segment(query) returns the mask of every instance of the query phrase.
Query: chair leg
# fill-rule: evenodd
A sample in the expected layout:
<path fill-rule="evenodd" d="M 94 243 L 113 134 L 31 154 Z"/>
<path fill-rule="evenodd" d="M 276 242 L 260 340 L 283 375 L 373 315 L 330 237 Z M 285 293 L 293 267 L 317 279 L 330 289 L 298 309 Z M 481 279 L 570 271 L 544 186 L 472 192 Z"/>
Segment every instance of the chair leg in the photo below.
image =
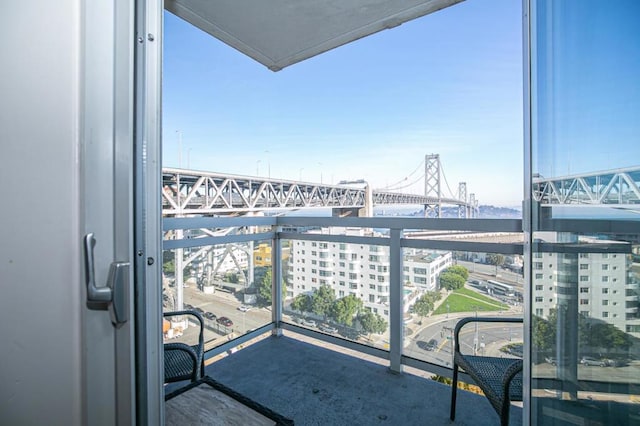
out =
<path fill-rule="evenodd" d="M 458 370 L 458 365 L 454 362 L 453 371 L 452 386 L 451 403 L 450 420 L 453 421 L 455 420 L 455 414 L 456 400 L 457 392 Z"/>

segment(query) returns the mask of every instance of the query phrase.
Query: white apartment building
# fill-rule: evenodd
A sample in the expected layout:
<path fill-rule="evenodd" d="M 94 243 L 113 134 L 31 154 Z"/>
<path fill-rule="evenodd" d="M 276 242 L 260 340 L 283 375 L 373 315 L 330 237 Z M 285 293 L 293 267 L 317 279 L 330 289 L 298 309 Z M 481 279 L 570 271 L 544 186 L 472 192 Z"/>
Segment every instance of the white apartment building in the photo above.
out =
<path fill-rule="evenodd" d="M 621 330 L 640 338 L 640 318 L 638 314 L 638 284 L 631 271 L 631 257 L 625 253 L 585 253 L 573 254 L 547 253 L 535 252 L 532 261 L 532 298 L 533 314 L 545 318 L 549 315 L 550 310 L 557 307 L 558 301 L 567 291 L 564 287 L 571 288 L 577 286 L 577 297 L 578 313 L 585 316 L 612 324 Z M 597 240 L 580 237 L 580 242 L 607 243 L 607 241 Z M 546 236 L 544 241 L 555 242 L 558 236 Z M 609 243 L 619 243 L 614 240 Z M 561 272 L 564 267 L 565 273 Z"/>
<path fill-rule="evenodd" d="M 330 286 L 338 299 L 352 294 L 358 297 L 364 302 L 364 306 L 388 320 L 389 314 L 389 247 L 363 244 L 314 241 L 292 241 L 288 269 L 292 284 L 287 297 L 294 297 L 305 293 L 310 294 L 325 284 Z M 440 252 L 412 249 L 404 249 L 403 268 L 404 272 L 405 312 L 413 299 L 423 292 L 437 290 L 437 276 L 443 270 L 452 265 L 452 256 L 450 252 Z M 347 228 L 333 228 L 314 231 L 318 234 L 368 236 L 377 236 L 371 230 Z"/>

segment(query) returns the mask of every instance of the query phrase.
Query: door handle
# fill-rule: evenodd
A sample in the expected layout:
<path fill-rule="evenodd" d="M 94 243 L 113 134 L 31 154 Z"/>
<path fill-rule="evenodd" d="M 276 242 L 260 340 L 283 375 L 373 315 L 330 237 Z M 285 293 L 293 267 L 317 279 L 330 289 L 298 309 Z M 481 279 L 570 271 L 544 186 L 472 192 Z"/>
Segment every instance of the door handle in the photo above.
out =
<path fill-rule="evenodd" d="M 92 308 L 91 304 L 107 305 L 111 314 L 111 321 L 115 327 L 119 327 L 128 321 L 129 313 L 129 262 L 112 262 L 109 269 L 107 284 L 102 287 L 97 287 L 95 278 L 94 249 L 96 242 L 93 232 L 84 236 L 85 279 L 87 290 L 87 299 L 90 309 L 99 309 L 101 308 Z"/>

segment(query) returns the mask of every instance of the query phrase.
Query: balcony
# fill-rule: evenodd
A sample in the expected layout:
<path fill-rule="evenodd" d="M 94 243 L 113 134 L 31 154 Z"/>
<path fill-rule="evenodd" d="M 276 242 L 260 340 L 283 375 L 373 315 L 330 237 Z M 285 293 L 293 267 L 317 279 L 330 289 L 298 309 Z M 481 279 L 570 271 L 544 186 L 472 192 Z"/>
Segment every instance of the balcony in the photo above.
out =
<path fill-rule="evenodd" d="M 197 288 L 183 289 L 176 273 L 175 299 L 231 318 L 235 325 L 226 328 L 211 322 L 207 330 L 207 373 L 227 386 L 301 424 L 448 424 L 450 388 L 431 379 L 432 374 L 451 378 L 450 332 L 459 317 L 485 314 L 480 307 L 488 304 L 487 315 L 522 316 L 521 300 L 487 291 L 493 297 L 488 303 L 475 293 L 467 310 L 455 311 L 453 301 L 442 299 L 426 319 L 411 313 L 411 322 L 406 317 L 403 258 L 417 250 L 454 252 L 460 265 L 477 253 L 495 253 L 514 256 L 522 254 L 521 220 L 281 217 L 240 218 L 170 218 L 164 220 L 164 250 L 197 252 L 266 242 L 272 245 L 272 280 L 268 283 L 272 300 L 268 306 L 238 314 L 236 307 L 245 301 L 221 288 L 213 295 L 202 296 Z M 282 272 L 288 270 L 296 255 L 304 256 L 314 242 L 328 243 L 336 252 L 327 261 L 340 262 L 339 253 L 356 246 L 373 245 L 388 253 L 388 283 L 376 300 L 386 299 L 388 305 L 377 312 L 385 321 L 385 330 L 378 333 L 364 333 L 352 327 L 329 322 L 325 316 L 291 308 L 294 296 L 315 289 L 309 276 L 299 282 L 288 282 L 284 293 Z M 636 377 L 639 366 L 633 363 L 615 370 L 615 374 L 589 366 L 575 369 L 577 388 L 600 395 L 629 393 L 629 377 Z M 502 356 L 503 349 L 526 339 L 521 328 L 517 329 L 474 330 L 462 346 L 481 355 L 491 351 Z M 534 356 L 535 389 L 528 392 L 546 397 L 544 403 L 557 403 L 554 390 L 562 390 L 562 376 L 568 373 L 541 360 L 555 353 L 541 353 Z M 461 391 L 458 407 L 457 424 L 496 424 L 498 419 L 485 397 Z M 629 247 L 610 243 L 580 245 L 552 242 L 537 244 L 540 251 L 565 258 L 568 266 L 578 271 L 578 263 L 570 261 L 580 252 L 622 252 Z M 372 310 L 377 308 L 359 294 L 361 285 L 369 289 L 369 264 L 364 260 L 357 273 L 359 285 L 350 290 L 349 281 L 337 274 L 331 278 L 336 295 L 359 297 Z M 496 280 L 497 267 L 468 261 L 469 271 L 482 281 Z M 321 227 L 358 227 L 383 230 L 381 234 L 354 235 L 322 232 Z M 519 294 L 528 294 L 522 276 L 501 269 L 499 280 L 510 283 Z M 474 240 L 469 233 L 511 233 L 516 238 L 492 242 L 485 239 Z M 431 239 L 404 238 L 404 230 L 437 230 L 440 237 Z M 251 276 L 260 276 L 249 262 L 239 285 L 249 288 Z M 176 238 L 177 230 L 210 230 L 188 239 Z M 521 409 L 513 406 L 511 424 L 521 424 Z M 432 338 L 438 341 L 437 350 L 427 350 L 419 346 Z M 283 260 L 283 246 L 301 249 Z M 464 239 L 445 236 L 450 231 L 468 233 Z M 233 229 L 233 232 L 215 232 L 223 229 Z M 593 228 L 593 223 L 579 225 Z M 462 381 L 473 382 L 463 375 Z M 632 388 L 638 387 L 634 378 Z"/>

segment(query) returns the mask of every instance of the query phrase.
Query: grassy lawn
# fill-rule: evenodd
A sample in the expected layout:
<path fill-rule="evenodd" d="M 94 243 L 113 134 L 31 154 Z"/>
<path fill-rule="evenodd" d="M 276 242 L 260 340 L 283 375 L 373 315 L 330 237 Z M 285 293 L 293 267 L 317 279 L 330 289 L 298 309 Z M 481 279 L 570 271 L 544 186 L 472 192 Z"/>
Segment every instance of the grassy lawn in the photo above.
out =
<path fill-rule="evenodd" d="M 508 309 L 507 305 L 501 302 L 489 297 L 472 290 L 466 288 L 462 288 L 454 291 L 453 293 L 465 295 L 478 299 L 488 303 L 498 305 L 506 309 Z"/>
<path fill-rule="evenodd" d="M 508 306 L 496 301 L 493 301 L 489 303 L 479 300 L 479 298 L 473 299 L 465 295 L 454 292 L 447 297 L 447 298 L 434 313 L 434 315 L 443 314 L 447 314 L 447 304 L 449 304 L 449 313 L 462 312 L 473 312 L 477 309 L 479 311 L 489 311 L 504 310 L 508 309 Z"/>

